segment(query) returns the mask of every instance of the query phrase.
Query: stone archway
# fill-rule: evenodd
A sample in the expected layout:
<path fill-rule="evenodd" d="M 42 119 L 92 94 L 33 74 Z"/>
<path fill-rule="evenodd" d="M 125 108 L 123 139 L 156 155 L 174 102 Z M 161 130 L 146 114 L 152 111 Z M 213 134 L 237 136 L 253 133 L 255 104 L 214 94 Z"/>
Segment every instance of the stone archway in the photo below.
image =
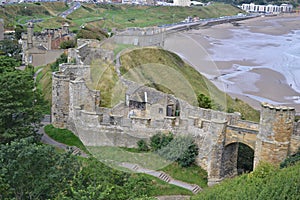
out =
<path fill-rule="evenodd" d="M 223 152 L 222 151 L 221 168 L 221 177 L 225 178 L 228 177 L 232 177 L 242 173 L 252 171 L 253 169 L 254 154 L 254 150 L 250 147 L 243 143 L 235 142 L 229 144 L 225 146 Z"/>
<path fill-rule="evenodd" d="M 249 146 L 246 144 L 242 143 L 238 143 L 238 149 L 237 166 L 237 171 L 238 175 L 245 173 L 249 173 L 249 172 L 253 171 L 254 161 L 254 149 L 253 149 Z"/>

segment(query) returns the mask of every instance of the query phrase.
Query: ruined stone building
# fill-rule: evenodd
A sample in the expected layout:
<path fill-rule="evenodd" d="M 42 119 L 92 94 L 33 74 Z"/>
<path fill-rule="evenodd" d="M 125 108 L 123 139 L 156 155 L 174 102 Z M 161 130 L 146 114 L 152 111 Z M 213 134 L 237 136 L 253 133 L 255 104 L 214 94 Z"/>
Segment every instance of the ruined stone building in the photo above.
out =
<path fill-rule="evenodd" d="M 31 22 L 29 22 L 27 28 L 27 33 L 23 33 L 21 40 L 23 56 L 22 59 L 23 64 L 27 65 L 30 64 L 34 66 L 38 66 L 43 65 L 54 62 L 64 51 L 60 48 L 60 43 L 67 40 L 75 40 L 75 35 L 69 32 L 69 26 L 67 23 L 63 24 L 61 28 L 55 29 L 46 29 L 39 33 L 34 33 L 34 24 Z"/>
<path fill-rule="evenodd" d="M 191 135 L 195 140 L 199 148 L 199 154 L 196 162 L 208 172 L 208 184 L 213 185 L 223 179 L 237 174 L 237 160 L 238 144 L 243 143 L 254 150 L 254 168 L 261 160 L 277 164 L 281 162 L 289 155 L 296 152 L 300 145 L 300 123 L 294 122 L 295 116 L 295 108 L 280 106 L 274 106 L 263 102 L 261 108 L 261 118 L 259 123 L 242 120 L 239 113 L 228 113 L 195 107 L 171 94 L 166 94 L 151 88 L 120 78 L 122 83 L 126 89 L 123 100 L 111 108 L 105 108 L 98 106 L 101 99 L 101 91 L 92 90 L 86 85 L 91 76 L 90 66 L 81 60 L 85 51 L 93 51 L 87 43 L 84 51 L 80 52 L 83 48 L 73 50 L 72 59 L 77 61 L 73 64 L 61 64 L 59 71 L 53 73 L 52 80 L 52 122 L 55 127 L 70 129 L 79 137 L 86 146 L 112 146 L 135 147 L 138 140 L 142 139 L 149 140 L 150 137 L 159 132 L 166 133 L 170 131 L 176 135 Z M 83 60 L 89 60 L 86 56 Z"/>

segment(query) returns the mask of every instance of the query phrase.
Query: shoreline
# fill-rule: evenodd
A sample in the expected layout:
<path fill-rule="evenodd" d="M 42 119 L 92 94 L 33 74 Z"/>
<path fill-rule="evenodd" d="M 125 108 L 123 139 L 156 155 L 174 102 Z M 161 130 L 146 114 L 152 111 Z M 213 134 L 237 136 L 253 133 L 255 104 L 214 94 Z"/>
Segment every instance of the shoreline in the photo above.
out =
<path fill-rule="evenodd" d="M 246 30 L 253 34 L 263 34 L 273 36 L 281 36 L 300 29 L 298 21 L 300 18 L 300 14 L 287 14 L 283 15 L 268 17 L 260 17 L 239 21 L 239 26 L 234 26 L 229 23 L 216 25 L 202 29 L 189 31 L 169 36 L 166 40 L 164 48 L 176 53 L 199 72 L 210 80 L 221 90 L 227 93 L 233 98 L 238 98 L 246 102 L 256 109 L 260 109 L 260 102 L 265 101 L 275 104 L 285 105 L 294 107 L 299 114 L 300 111 L 300 94 L 291 85 L 282 72 L 263 66 L 263 63 L 255 58 L 228 59 L 224 57 L 219 53 L 217 61 L 214 59 L 215 54 L 214 49 L 217 47 L 222 47 L 224 40 L 229 40 L 233 38 L 236 31 Z M 270 45 L 276 47 L 274 44 L 267 44 Z"/>

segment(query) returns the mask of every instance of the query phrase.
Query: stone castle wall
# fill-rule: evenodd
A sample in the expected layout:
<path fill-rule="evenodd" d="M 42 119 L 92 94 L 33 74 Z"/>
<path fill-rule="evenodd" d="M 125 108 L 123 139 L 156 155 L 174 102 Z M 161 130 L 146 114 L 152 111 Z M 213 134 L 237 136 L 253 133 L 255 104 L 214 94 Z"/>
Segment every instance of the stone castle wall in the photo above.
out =
<path fill-rule="evenodd" d="M 231 176 L 237 173 L 236 167 L 237 143 L 242 142 L 255 150 L 255 166 L 261 161 L 280 163 L 285 157 L 298 149 L 300 145 L 300 125 L 294 123 L 295 109 L 287 107 L 274 106 L 267 104 L 262 104 L 261 120 L 259 124 L 242 120 L 239 113 L 228 113 L 195 107 L 172 95 L 166 94 L 147 87 L 131 84 L 124 97 L 124 101 L 112 108 L 105 108 L 99 107 L 101 96 L 100 91 L 92 90 L 86 85 L 90 78 L 90 65 L 76 64 L 62 64 L 58 72 L 53 73 L 52 108 L 52 122 L 54 126 L 72 130 L 82 141 L 87 146 L 114 146 L 135 147 L 138 140 L 142 139 L 147 140 L 158 132 L 171 132 L 177 135 L 189 134 L 194 137 L 199 149 L 198 164 L 208 171 L 210 185 L 220 181 L 225 177 Z M 81 56 L 78 60 L 82 63 Z M 74 56 L 78 55 L 74 50 Z"/>
<path fill-rule="evenodd" d="M 165 30 L 162 28 L 129 28 L 124 31 L 120 32 L 113 36 L 113 40 L 117 43 L 124 44 L 129 44 L 137 46 L 163 46 L 164 36 Z"/>

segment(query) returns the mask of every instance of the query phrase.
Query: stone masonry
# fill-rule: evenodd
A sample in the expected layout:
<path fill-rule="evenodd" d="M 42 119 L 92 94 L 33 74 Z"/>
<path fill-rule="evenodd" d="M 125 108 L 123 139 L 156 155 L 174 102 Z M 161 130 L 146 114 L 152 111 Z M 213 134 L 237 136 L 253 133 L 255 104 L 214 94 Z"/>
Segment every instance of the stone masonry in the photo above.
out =
<path fill-rule="evenodd" d="M 239 113 L 228 113 L 195 107 L 184 101 L 172 95 L 163 93 L 151 88 L 131 82 L 120 77 L 124 88 L 128 88 L 122 101 L 111 108 L 105 108 L 98 106 L 101 99 L 101 92 L 90 89 L 86 84 L 90 78 L 90 67 L 81 60 L 79 56 L 70 60 L 77 60 L 80 64 L 61 64 L 59 71 L 53 73 L 52 92 L 52 123 L 55 127 L 71 129 L 79 137 L 86 146 L 112 146 L 135 147 L 138 140 L 143 139 L 147 140 L 158 132 L 166 133 L 170 131 L 176 135 L 188 134 L 192 136 L 199 147 L 199 155 L 196 162 L 208 172 L 208 184 L 212 185 L 219 182 L 226 177 L 237 175 L 237 143 L 244 143 L 255 151 L 254 167 L 261 161 L 265 161 L 278 164 L 291 154 L 296 152 L 300 145 L 300 127 L 299 123 L 294 122 L 295 110 L 289 107 L 276 106 L 262 103 L 260 124 L 242 120 Z M 71 55 L 76 56 L 76 51 Z"/>

